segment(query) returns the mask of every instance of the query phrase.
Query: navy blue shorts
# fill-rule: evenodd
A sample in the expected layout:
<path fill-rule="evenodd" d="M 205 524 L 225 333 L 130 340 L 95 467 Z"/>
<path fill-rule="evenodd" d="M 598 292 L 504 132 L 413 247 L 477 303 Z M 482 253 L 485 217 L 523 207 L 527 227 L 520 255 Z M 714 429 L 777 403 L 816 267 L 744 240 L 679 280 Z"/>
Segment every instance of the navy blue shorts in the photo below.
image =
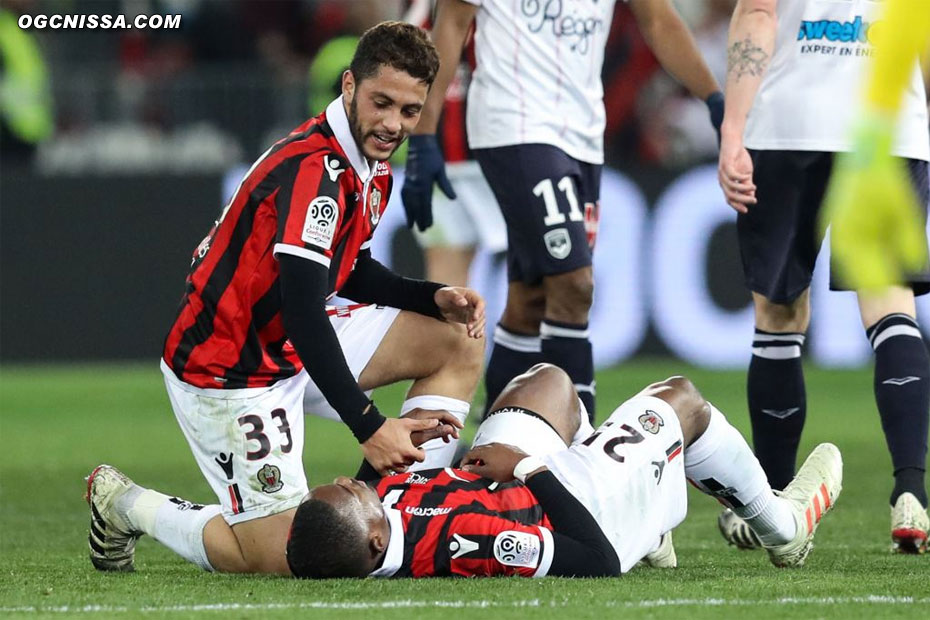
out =
<path fill-rule="evenodd" d="M 762 295 L 774 303 L 789 304 L 810 286 L 817 256 L 822 242 L 818 226 L 818 216 L 832 170 L 834 154 L 830 152 L 750 150 L 754 168 L 753 179 L 757 187 L 757 204 L 749 206 L 748 214 L 740 214 L 737 219 L 738 236 L 746 285 L 752 291 Z M 924 209 L 924 219 L 930 194 L 927 162 L 908 159 L 907 165 L 913 185 Z M 908 281 L 917 296 L 930 292 L 930 271 L 912 275 Z M 830 289 L 835 290 L 850 290 L 835 278 L 835 270 L 831 268 Z"/>
<path fill-rule="evenodd" d="M 598 218 L 601 165 L 586 163 L 572 158 L 557 147 L 543 144 L 524 144 L 474 150 L 474 154 L 500 206 L 508 231 L 508 279 L 537 285 L 544 276 L 562 274 L 591 265 Z"/>

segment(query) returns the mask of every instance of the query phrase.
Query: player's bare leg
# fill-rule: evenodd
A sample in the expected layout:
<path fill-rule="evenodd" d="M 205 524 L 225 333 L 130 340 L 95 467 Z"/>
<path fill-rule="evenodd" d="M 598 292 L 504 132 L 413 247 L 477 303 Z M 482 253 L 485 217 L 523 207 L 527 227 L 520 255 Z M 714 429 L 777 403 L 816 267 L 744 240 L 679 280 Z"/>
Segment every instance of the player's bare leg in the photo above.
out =
<path fill-rule="evenodd" d="M 440 282 L 450 286 L 466 287 L 470 266 L 475 254 L 474 246 L 457 247 L 453 246 L 435 246 L 426 248 L 424 252 L 426 265 L 426 279 L 435 282 Z"/>
<path fill-rule="evenodd" d="M 832 508 L 842 487 L 842 458 L 833 444 L 821 444 L 813 451 L 795 477 L 779 497 L 774 494 L 759 463 L 738 431 L 729 424 L 723 414 L 704 399 L 690 381 L 683 377 L 673 377 L 648 387 L 639 395 L 659 398 L 671 405 L 681 425 L 685 451 L 685 474 L 700 490 L 715 497 L 748 523 L 768 551 L 772 563 L 780 567 L 794 567 L 803 565 L 810 550 L 814 533 L 823 515 Z"/>
<path fill-rule="evenodd" d="M 225 520 L 218 505 L 200 505 L 141 487 L 113 467 L 101 464 L 88 478 L 87 500 L 91 507 L 90 557 L 95 567 L 101 570 L 126 572 L 134 570 L 134 550 L 136 540 L 144 534 L 151 536 L 188 561 L 208 571 L 290 575 L 285 556 L 286 540 L 295 509 L 229 526 Z"/>
<path fill-rule="evenodd" d="M 916 310 L 913 291 L 908 287 L 896 286 L 876 294 L 858 296 L 863 325 L 875 354 L 874 377 L 874 394 L 892 461 L 895 483 L 890 499 L 893 550 L 902 553 L 922 553 L 926 551 L 930 520 L 926 511 L 928 503 L 925 482 L 928 428 L 930 424 L 930 360 L 916 317 Z"/>
<path fill-rule="evenodd" d="M 571 444 L 581 425 L 581 415 L 579 401 L 571 380 L 565 372 L 556 366 L 549 364 L 537 364 L 525 373 L 512 379 L 489 408 L 490 411 L 511 407 L 526 409 L 544 418 L 560 436 L 567 446 Z"/>
<path fill-rule="evenodd" d="M 588 336 L 588 319 L 593 297 L 594 282 L 592 268 L 588 266 L 565 273 L 543 277 L 543 284 L 546 300 L 543 320 L 540 326 L 541 346 L 544 361 L 558 365 L 568 373 L 592 420 L 595 413 L 595 384 L 592 346 Z"/>
<path fill-rule="evenodd" d="M 485 340 L 469 338 L 464 325 L 443 322 L 411 312 L 401 311 L 359 377 L 359 385 L 366 390 L 410 379 L 415 380 L 408 392 L 400 413 L 405 416 L 416 410 L 446 410 L 463 423 L 468 414 L 482 368 Z M 446 466 L 451 464 L 458 442 L 435 439 L 422 445 L 427 459 L 415 467 L 419 469 Z"/>

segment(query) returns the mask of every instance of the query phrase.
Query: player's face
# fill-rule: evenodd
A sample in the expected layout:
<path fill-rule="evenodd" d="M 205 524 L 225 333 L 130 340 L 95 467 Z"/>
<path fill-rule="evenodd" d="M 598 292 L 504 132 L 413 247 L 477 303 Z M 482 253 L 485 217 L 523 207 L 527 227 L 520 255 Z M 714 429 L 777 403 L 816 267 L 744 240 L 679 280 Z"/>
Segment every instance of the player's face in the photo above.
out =
<path fill-rule="evenodd" d="M 332 484 L 319 486 L 311 490 L 310 497 L 327 502 L 342 513 L 356 515 L 366 523 L 383 520 L 385 516 L 380 500 L 375 490 L 363 483 L 349 477 L 337 477 Z"/>
<path fill-rule="evenodd" d="M 357 82 L 350 70 L 343 75 L 343 94 L 348 106 L 347 114 L 353 137 L 366 158 L 374 160 L 385 160 L 390 157 L 417 124 L 428 92 L 428 85 L 405 72 L 383 64 L 378 73 L 372 77 Z"/>

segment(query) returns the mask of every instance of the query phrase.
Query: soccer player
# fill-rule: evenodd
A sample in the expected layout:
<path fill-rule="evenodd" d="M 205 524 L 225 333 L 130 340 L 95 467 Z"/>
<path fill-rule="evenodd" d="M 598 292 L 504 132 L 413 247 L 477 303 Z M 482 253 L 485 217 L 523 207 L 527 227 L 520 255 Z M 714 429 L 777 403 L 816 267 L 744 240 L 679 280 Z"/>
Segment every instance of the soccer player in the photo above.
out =
<path fill-rule="evenodd" d="M 884 27 L 895 35 L 882 38 L 877 42 L 866 89 L 865 110 L 859 114 L 852 139 L 852 152 L 839 156 L 827 195 L 824 220 L 831 225 L 836 262 L 846 280 L 866 290 L 878 290 L 906 280 L 906 274 L 921 270 L 925 258 L 927 241 L 921 207 L 907 179 L 907 170 L 900 158 L 894 157 L 891 151 L 905 90 L 911 80 L 910 69 L 914 59 L 930 45 L 930 3 L 889 0 L 885 4 Z"/>
<path fill-rule="evenodd" d="M 569 377 L 558 367 L 542 364 L 511 382 L 500 395 L 476 436 L 476 446 L 464 458 L 464 468 L 423 471 L 383 478 L 375 488 L 347 477 L 313 489 L 297 510 L 288 543 L 288 562 L 297 577 L 401 577 L 514 575 L 534 578 L 549 575 L 587 577 L 620 575 L 659 545 L 660 537 L 683 520 L 687 508 L 686 478 L 743 516 L 766 546 L 772 563 L 781 567 L 801 566 L 810 551 L 812 537 L 823 515 L 834 506 L 842 485 L 842 458 L 833 444 L 818 445 L 782 496 L 774 496 L 762 470 L 743 438 L 685 377 L 674 377 L 651 385 L 616 409 L 593 434 Z"/>
<path fill-rule="evenodd" d="M 726 113 L 722 129 L 719 179 L 728 203 L 738 212 L 737 225 L 746 283 L 752 292 L 755 310 L 755 333 L 747 382 L 748 399 L 755 451 L 774 488 L 780 489 L 792 479 L 797 450 L 806 415 L 806 399 L 801 354 L 810 318 L 809 285 L 822 238 L 816 223 L 836 153 L 852 150 L 848 130 L 867 60 L 873 52 L 872 40 L 888 26 L 874 22 L 879 3 L 866 1 L 822 2 L 811 0 L 740 0 L 735 10 L 730 33 Z M 930 291 L 930 272 L 913 275 L 908 286 L 889 286 L 878 292 L 858 295 L 862 322 L 875 354 L 874 393 L 894 469 L 894 487 L 890 497 L 892 538 L 898 552 L 918 552 L 925 548 L 928 527 L 925 476 L 930 398 L 930 361 L 916 318 L 914 296 Z M 900 128 L 889 150 L 909 170 L 909 180 L 926 210 L 930 140 L 923 82 L 915 56 L 908 64 L 909 86 L 905 94 Z M 754 540 L 731 513 L 724 513 L 720 525 L 727 539 L 742 546 L 753 546 Z M 842 289 L 844 283 L 833 280 L 830 287 Z"/>
<path fill-rule="evenodd" d="M 201 469 L 219 499 L 219 505 L 201 506 L 134 485 L 111 467 L 98 467 L 87 480 L 91 510 L 90 557 L 100 570 L 132 570 L 135 540 L 145 532 L 206 570 L 288 574 L 284 544 L 295 508 L 308 490 L 302 464 L 305 400 L 330 405 L 356 436 L 366 461 L 378 472 L 403 471 L 415 461 L 448 465 L 456 448 L 453 440 L 467 413 L 482 364 L 483 300 L 473 291 L 399 277 L 373 259 L 367 247 L 391 194 L 392 178 L 387 160 L 415 125 L 438 66 L 438 54 L 424 31 L 406 23 L 386 22 L 369 29 L 360 40 L 349 70 L 342 75 L 342 96 L 275 145 L 253 164 L 215 226 L 195 251 L 185 294 L 165 343 L 162 368 L 173 410 Z M 399 419 L 383 417 L 365 391 L 404 379 L 414 379 Z M 359 304 L 327 310 L 326 301 L 337 292 Z M 434 432 L 434 441 L 415 446 L 412 433 Z"/>
<path fill-rule="evenodd" d="M 474 19 L 477 65 L 468 94 L 467 121 L 468 142 L 497 199 L 507 225 L 509 284 L 505 309 L 494 334 L 494 346 L 485 377 L 488 405 L 494 401 L 506 382 L 541 360 L 557 364 L 567 371 L 590 413 L 594 414 L 595 391 L 592 349 L 588 334 L 588 317 L 593 295 L 592 251 L 596 235 L 605 120 L 601 71 L 605 46 L 615 5 L 615 0 L 580 0 L 573 2 L 513 2 L 509 0 L 440 0 L 432 34 L 441 58 L 440 71 L 410 145 L 410 160 L 403 195 L 408 212 L 421 226 L 429 222 L 433 183 L 444 178 L 444 163 L 435 136 L 444 93 L 458 66 L 463 43 Z M 634 16 L 660 62 L 696 96 L 707 101 L 714 117 L 721 118 L 723 103 L 717 83 L 703 61 L 687 29 L 669 0 L 629 0 Z"/>

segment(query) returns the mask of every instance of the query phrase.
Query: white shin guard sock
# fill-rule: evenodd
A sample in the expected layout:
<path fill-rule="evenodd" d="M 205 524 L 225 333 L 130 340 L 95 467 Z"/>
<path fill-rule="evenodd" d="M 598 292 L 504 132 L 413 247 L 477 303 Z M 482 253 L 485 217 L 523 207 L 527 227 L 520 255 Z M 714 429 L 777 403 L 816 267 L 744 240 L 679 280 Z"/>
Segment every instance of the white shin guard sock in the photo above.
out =
<path fill-rule="evenodd" d="M 422 395 L 409 398 L 403 403 L 400 415 L 403 416 L 415 409 L 434 410 L 446 410 L 464 424 L 470 409 L 470 403 L 461 400 L 439 395 Z M 415 463 L 407 471 L 417 471 L 451 466 L 459 441 L 454 439 L 447 443 L 440 438 L 427 441 L 421 446 L 427 455 L 422 463 Z"/>
<path fill-rule="evenodd" d="M 149 535 L 185 559 L 208 571 L 214 570 L 209 561 L 203 540 L 203 532 L 206 525 L 212 518 L 221 514 L 221 507 L 217 505 L 200 505 L 175 497 L 171 497 L 150 489 L 146 489 L 134 499 L 127 512 L 131 523 L 144 533 Z"/>
<path fill-rule="evenodd" d="M 711 417 L 707 428 L 701 436 L 685 449 L 685 474 L 702 491 L 717 498 L 747 522 L 765 545 L 781 544 L 792 539 L 796 531 L 794 516 L 786 502 L 774 496 L 763 470 L 742 435 L 730 424 L 719 410 L 711 405 Z"/>

